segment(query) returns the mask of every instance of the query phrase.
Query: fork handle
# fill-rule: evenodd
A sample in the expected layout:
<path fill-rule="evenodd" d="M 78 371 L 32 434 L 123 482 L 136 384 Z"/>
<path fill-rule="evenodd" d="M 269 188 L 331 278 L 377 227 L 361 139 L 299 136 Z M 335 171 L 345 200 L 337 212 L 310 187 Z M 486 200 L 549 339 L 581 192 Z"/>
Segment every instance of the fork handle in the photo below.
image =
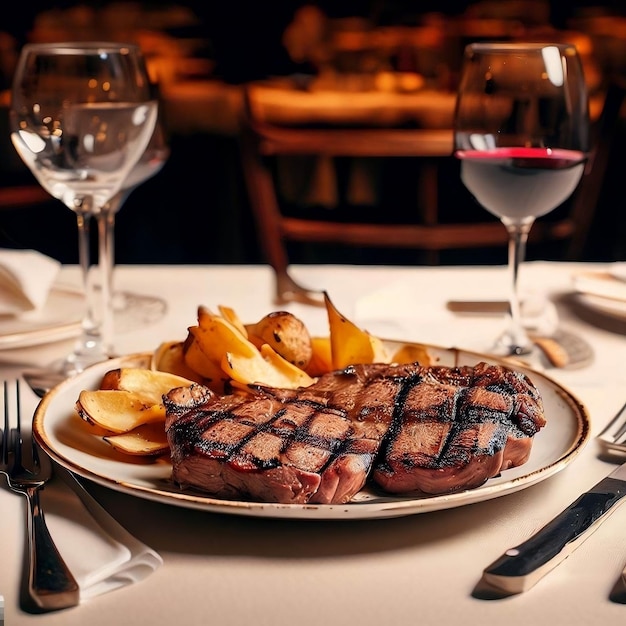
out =
<path fill-rule="evenodd" d="M 67 608 L 78 605 L 80 598 L 80 592 L 78 584 L 59 552 L 49 532 L 39 501 L 39 487 L 28 487 L 25 492 L 28 503 L 27 518 L 29 561 L 29 593 L 34 602 L 42 609 L 51 610 Z"/>

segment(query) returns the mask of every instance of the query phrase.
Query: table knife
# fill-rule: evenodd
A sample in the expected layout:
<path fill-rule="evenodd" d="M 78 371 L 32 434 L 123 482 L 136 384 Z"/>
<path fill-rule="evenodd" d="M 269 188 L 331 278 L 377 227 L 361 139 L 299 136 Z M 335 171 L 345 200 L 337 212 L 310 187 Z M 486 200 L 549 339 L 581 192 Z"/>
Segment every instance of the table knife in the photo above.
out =
<path fill-rule="evenodd" d="M 578 547 L 621 502 L 626 494 L 626 463 L 619 467 L 572 503 L 556 517 L 526 541 L 508 550 L 484 570 L 482 580 L 489 585 L 509 594 L 515 594 L 527 591 Z"/>

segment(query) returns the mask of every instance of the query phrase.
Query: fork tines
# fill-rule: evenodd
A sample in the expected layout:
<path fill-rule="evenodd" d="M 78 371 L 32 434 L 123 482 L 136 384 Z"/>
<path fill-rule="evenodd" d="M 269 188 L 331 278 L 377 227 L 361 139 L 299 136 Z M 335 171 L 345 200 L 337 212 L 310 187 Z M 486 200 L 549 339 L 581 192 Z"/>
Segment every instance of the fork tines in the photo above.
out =
<path fill-rule="evenodd" d="M 624 405 L 610 422 L 597 437 L 607 445 L 610 449 L 625 453 L 626 453 L 626 402 Z"/>
<path fill-rule="evenodd" d="M 16 404 L 15 419 L 16 423 L 14 427 L 11 427 L 11 410 L 10 406 L 11 400 L 9 389 L 9 383 L 5 380 L 3 384 L 4 414 L 4 425 L 2 431 L 2 464 L 7 466 L 9 459 L 9 454 L 13 452 L 16 465 L 21 462 L 22 439 L 21 432 L 21 428 L 20 391 L 19 380 L 15 380 L 15 396 L 14 401 Z"/>

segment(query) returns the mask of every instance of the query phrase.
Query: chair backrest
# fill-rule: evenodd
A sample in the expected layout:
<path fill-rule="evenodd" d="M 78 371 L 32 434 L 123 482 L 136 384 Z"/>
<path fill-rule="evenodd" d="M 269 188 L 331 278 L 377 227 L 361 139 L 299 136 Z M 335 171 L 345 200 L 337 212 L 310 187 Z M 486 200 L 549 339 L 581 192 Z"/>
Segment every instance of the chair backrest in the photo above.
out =
<path fill-rule="evenodd" d="M 321 243 L 360 248 L 408 249 L 423 252 L 422 263 L 437 265 L 441 251 L 499 247 L 505 249 L 508 235 L 499 220 L 482 210 L 476 211 L 472 221 L 443 219 L 439 193 L 441 186 L 449 183 L 440 179 L 441 169 L 455 162 L 452 152 L 452 128 L 333 127 L 326 125 L 281 124 L 280 120 L 263 117 L 262 108 L 256 105 L 254 87 L 248 86 L 245 91 L 241 132 L 241 148 L 242 162 L 252 212 L 256 221 L 259 243 L 268 263 L 274 268 L 277 278 L 277 302 L 283 302 L 291 298 L 296 288 L 288 274 L 290 261 L 287 243 L 292 242 Z M 314 157 L 318 162 L 350 157 L 357 160 L 411 158 L 415 160 L 414 181 L 417 186 L 413 209 L 403 222 L 384 220 L 389 211 L 388 205 L 377 207 L 378 219 L 373 220 L 367 211 L 320 210 L 312 216 L 305 211 L 283 212 L 276 166 L 277 158 L 291 166 L 296 157 Z M 562 220 L 535 224 L 531 233 L 531 242 L 576 239 L 577 243 L 570 251 L 575 254 L 580 247 L 584 231 L 578 229 L 569 212 Z M 588 186 L 595 187 L 595 177 L 601 175 L 598 150 L 593 163 L 586 173 L 582 190 L 589 196 Z M 589 221 L 593 214 L 593 203 L 577 199 L 575 213 L 577 219 Z M 468 194 L 465 200 L 473 203 Z M 455 178 L 454 185 L 460 184 Z"/>

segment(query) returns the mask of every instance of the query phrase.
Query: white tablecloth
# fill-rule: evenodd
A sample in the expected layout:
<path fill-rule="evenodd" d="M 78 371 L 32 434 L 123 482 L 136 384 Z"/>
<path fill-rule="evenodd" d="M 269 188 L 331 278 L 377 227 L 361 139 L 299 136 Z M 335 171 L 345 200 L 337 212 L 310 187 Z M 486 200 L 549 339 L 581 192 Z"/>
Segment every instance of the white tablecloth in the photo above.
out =
<path fill-rule="evenodd" d="M 42 615 L 24 614 L 17 600 L 21 568 L 24 512 L 22 499 L 0 489 L 0 595 L 4 595 L 6 626 L 29 624 L 52 626 L 130 624 L 238 625 L 412 625 L 505 624 L 512 626 L 623 624 L 626 619 L 626 606 L 609 601 L 609 595 L 626 562 L 626 508 L 618 509 L 568 558 L 527 593 L 502 600 L 484 601 L 471 596 L 484 568 L 508 548 L 521 542 L 612 469 L 613 465 L 600 459 L 593 439 L 572 463 L 553 477 L 517 493 L 468 506 L 389 520 L 327 521 L 291 521 L 220 515 L 145 500 L 93 485 L 92 492 L 132 533 L 162 554 L 164 565 L 142 582 L 91 600 L 75 609 Z M 474 347 L 496 335 L 499 318 L 456 316 L 445 310 L 445 299 L 501 297 L 507 276 L 504 268 L 388 268 L 294 267 L 294 275 L 309 286 L 326 289 L 340 310 L 375 333 L 433 343 Z M 254 321 L 274 309 L 271 273 L 266 266 L 129 266 L 116 269 L 117 287 L 165 297 L 168 313 L 159 321 L 118 335 L 116 347 L 120 353 L 150 350 L 163 340 L 185 338 L 187 327 L 195 323 L 197 305 L 231 305 L 245 321 Z M 597 354 L 591 366 L 577 370 L 551 370 L 548 374 L 572 391 L 588 407 L 595 436 L 626 400 L 626 320 L 603 317 L 572 302 L 572 274 L 583 269 L 596 269 L 590 264 L 532 263 L 523 268 L 520 279 L 525 290 L 548 293 L 557 304 L 563 324 L 590 340 Z M 1 374 L 17 374 L 25 365 L 42 364 L 65 353 L 72 343 L 61 342 L 51 345 L 0 352 Z M 289 309 L 301 316 L 315 334 L 327 331 L 325 310 L 295 304 Z M 63 267 L 61 278 L 76 283 L 76 267 Z M 37 404 L 34 395 L 23 402 Z"/>

